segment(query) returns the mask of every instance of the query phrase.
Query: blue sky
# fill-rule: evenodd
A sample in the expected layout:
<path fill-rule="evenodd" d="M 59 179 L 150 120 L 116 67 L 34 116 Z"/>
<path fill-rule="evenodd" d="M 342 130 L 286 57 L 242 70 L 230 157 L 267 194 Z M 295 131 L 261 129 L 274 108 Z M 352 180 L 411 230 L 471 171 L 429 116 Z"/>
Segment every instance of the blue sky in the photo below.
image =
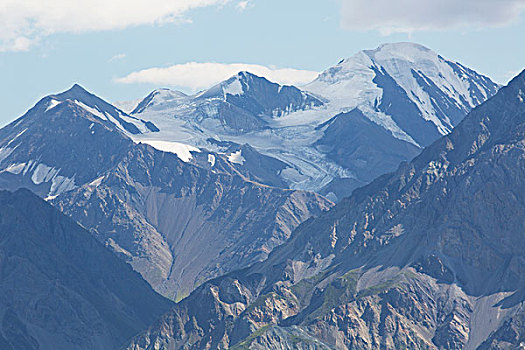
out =
<path fill-rule="evenodd" d="M 26 4 L 9 12 L 0 9 L 0 18 L 15 18 L 12 23 L 0 27 L 0 71 L 3 77 L 0 92 L 2 107 L 0 121 L 2 125 L 21 115 L 41 97 L 67 89 L 74 83 L 79 83 L 89 90 L 110 101 L 130 100 L 142 97 L 155 88 L 169 85 L 189 92 L 210 83 L 219 71 L 229 72 L 233 63 L 261 65 L 270 68 L 293 68 L 300 71 L 294 73 L 275 71 L 276 75 L 291 79 L 321 71 L 362 49 L 374 48 L 383 42 L 414 41 L 429 47 L 448 59 L 456 60 L 503 84 L 525 67 L 525 0 L 463 0 L 474 5 L 483 3 L 474 18 L 462 13 L 451 0 L 439 0 L 440 5 L 429 14 L 423 9 L 394 12 L 384 0 L 252 0 L 248 1 L 224 0 L 194 0 L 198 5 L 183 5 L 189 0 L 178 0 L 182 7 L 151 14 L 142 8 L 121 15 L 118 9 L 120 1 L 124 5 L 134 1 L 113 0 L 115 9 L 89 13 L 77 1 L 49 0 L 48 6 L 59 6 L 47 16 L 34 7 L 38 0 L 16 0 Z M 177 80 L 170 84 L 170 76 L 160 73 L 165 79 L 158 78 L 118 80 L 134 72 L 152 68 L 164 68 L 189 62 L 225 64 L 202 74 L 190 82 Z M 505 11 L 494 10 L 494 4 L 506 6 Z M 78 11 L 81 15 L 77 20 L 68 11 Z M 188 67 L 179 65 L 177 74 Z M 194 77 L 197 67 L 187 73 Z M 368 2 L 376 7 L 366 8 Z M 59 17 L 63 10 L 65 20 Z M 409 4 L 412 0 L 399 0 Z M 165 0 L 154 0 L 160 4 Z"/>

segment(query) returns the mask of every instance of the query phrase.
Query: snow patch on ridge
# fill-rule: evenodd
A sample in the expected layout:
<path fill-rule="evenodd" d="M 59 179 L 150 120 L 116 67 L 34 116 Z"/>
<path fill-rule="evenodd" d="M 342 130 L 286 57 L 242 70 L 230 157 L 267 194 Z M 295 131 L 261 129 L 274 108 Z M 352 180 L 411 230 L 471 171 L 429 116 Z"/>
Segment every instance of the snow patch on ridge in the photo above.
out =
<path fill-rule="evenodd" d="M 235 78 L 232 82 L 224 86 L 223 87 L 223 91 L 225 96 L 227 95 L 225 94 L 236 95 L 242 95 L 244 92 L 243 87 L 239 79 Z"/>
<path fill-rule="evenodd" d="M 189 162 L 193 157 L 191 152 L 201 152 L 201 150 L 195 147 L 182 143 L 169 141 L 151 140 L 141 140 L 141 142 L 149 145 L 160 151 L 172 153 L 176 154 L 183 162 Z"/>
<path fill-rule="evenodd" d="M 210 163 L 211 167 L 214 167 L 216 162 L 216 157 L 212 154 L 208 154 L 208 162 Z"/>
<path fill-rule="evenodd" d="M 26 165 L 26 163 L 16 163 L 8 166 L 4 171 L 15 175 L 19 175 L 25 169 Z"/>
<path fill-rule="evenodd" d="M 242 150 L 239 150 L 239 151 L 232 153 L 228 156 L 229 163 L 230 162 L 236 164 L 243 165 L 245 161 L 245 159 L 242 155 Z"/>
<path fill-rule="evenodd" d="M 33 160 L 27 161 L 29 162 L 15 163 L 10 165 L 2 171 L 15 175 L 30 176 L 31 181 L 37 186 L 46 183 L 50 183 L 50 189 L 47 196 L 57 196 L 64 192 L 72 190 L 77 187 L 75 183 L 74 176 L 71 178 L 65 176 L 59 175 L 61 170 Z"/>
<path fill-rule="evenodd" d="M 59 175 L 61 169 L 57 169 L 53 167 L 48 166 L 40 162 L 36 167 L 33 172 L 31 178 L 32 182 L 36 185 L 51 182 L 51 187 L 48 193 L 48 196 L 55 196 L 59 195 L 64 192 L 75 189 L 76 187 L 74 179 Z"/>
<path fill-rule="evenodd" d="M 49 103 L 45 111 L 46 112 L 47 112 L 57 106 L 62 103 L 62 102 L 52 99 Z"/>
<path fill-rule="evenodd" d="M 12 148 L 8 147 L 4 147 L 0 148 L 0 163 L 4 161 L 7 157 L 9 157 L 16 148 L 17 147 Z"/>
<path fill-rule="evenodd" d="M 49 182 L 52 178 L 58 174 L 58 170 L 52 167 L 49 167 L 43 164 L 38 164 L 32 175 L 31 179 L 34 184 L 38 185 L 44 182 Z"/>

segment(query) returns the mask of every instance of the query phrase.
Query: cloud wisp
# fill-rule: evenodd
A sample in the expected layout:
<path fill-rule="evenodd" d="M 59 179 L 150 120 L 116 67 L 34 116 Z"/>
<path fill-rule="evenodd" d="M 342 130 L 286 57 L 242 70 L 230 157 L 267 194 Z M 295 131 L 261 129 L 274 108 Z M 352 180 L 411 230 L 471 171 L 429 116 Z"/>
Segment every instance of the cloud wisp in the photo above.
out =
<path fill-rule="evenodd" d="M 56 33 L 78 33 L 122 29 L 132 26 L 169 23 L 182 20 L 185 13 L 190 10 L 201 7 L 225 4 L 230 0 L 91 0 L 1 0 L 0 5 L 0 51 L 27 51 L 39 38 Z"/>
<path fill-rule="evenodd" d="M 126 54 L 124 53 L 120 53 L 113 55 L 108 61 L 109 63 L 123 60 L 126 58 Z"/>
<path fill-rule="evenodd" d="M 242 0 L 244 1 L 239 1 L 236 6 L 240 11 L 244 11 L 245 10 L 250 6 L 250 2 L 247 0 Z"/>
<path fill-rule="evenodd" d="M 342 25 L 345 29 L 362 31 L 375 30 L 387 35 L 397 32 L 410 33 L 420 31 L 435 31 L 459 29 L 476 29 L 509 25 L 517 21 L 525 9 L 525 0 L 422 0 L 342 0 Z"/>
<path fill-rule="evenodd" d="M 145 83 L 157 86 L 172 86 L 181 88 L 185 88 L 194 92 L 201 89 L 207 88 L 222 81 L 227 79 L 241 71 L 247 71 L 253 74 L 267 78 L 268 80 L 282 84 L 293 85 L 300 85 L 308 83 L 317 77 L 318 73 L 314 71 L 289 68 L 278 68 L 261 65 L 236 63 L 232 64 L 215 63 L 211 62 L 205 63 L 190 62 L 183 64 L 179 64 L 168 67 L 158 68 L 150 68 L 131 73 L 124 77 L 114 79 L 119 83 L 130 84 Z"/>

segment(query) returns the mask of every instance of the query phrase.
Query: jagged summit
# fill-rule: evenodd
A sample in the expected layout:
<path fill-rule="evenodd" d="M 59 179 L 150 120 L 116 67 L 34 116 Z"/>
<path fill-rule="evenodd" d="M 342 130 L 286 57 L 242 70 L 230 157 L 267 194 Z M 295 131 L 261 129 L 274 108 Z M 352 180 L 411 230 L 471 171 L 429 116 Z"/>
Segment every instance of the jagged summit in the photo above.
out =
<path fill-rule="evenodd" d="M 55 95 L 54 96 L 58 98 L 69 99 L 74 98 L 78 98 L 95 97 L 95 95 L 94 95 L 88 91 L 83 87 L 77 83 L 74 83 L 69 89 L 65 91 Z"/>
<path fill-rule="evenodd" d="M 24 115 L 0 130 L 0 183 L 6 189 L 28 188 L 45 198 L 52 198 L 75 188 L 81 184 L 94 179 L 101 174 L 101 170 L 114 164 L 115 159 L 121 157 L 129 150 L 133 143 L 129 136 L 144 133 L 149 133 L 156 129 L 154 124 L 128 115 L 75 83 L 72 88 L 64 92 L 47 96 L 42 99 Z"/>
<path fill-rule="evenodd" d="M 78 102 L 84 105 L 102 112 L 115 110 L 116 108 L 104 100 L 100 98 L 94 94 L 90 92 L 79 84 L 75 83 L 72 87 L 65 91 L 47 96 L 41 100 L 55 100 L 54 104 L 67 101 Z"/>
<path fill-rule="evenodd" d="M 256 98 L 261 94 L 271 94 L 275 95 L 275 98 L 280 98 L 281 92 L 284 94 L 292 92 L 292 93 L 296 93 L 300 91 L 299 89 L 293 86 L 279 84 L 271 81 L 265 77 L 254 74 L 248 71 L 240 71 L 240 72 L 202 92 L 196 95 L 197 98 L 214 98 L 220 96 L 226 98 L 226 95 L 239 96 L 246 94 L 250 95 L 252 98 Z M 309 98 L 314 102 L 314 97 Z M 319 100 L 317 104 L 321 104 Z"/>
<path fill-rule="evenodd" d="M 293 86 L 283 86 L 246 71 L 241 71 L 228 79 L 192 96 L 182 95 L 176 92 L 156 90 L 149 94 L 135 109 L 132 114 L 138 116 L 169 113 L 173 119 L 184 121 L 185 125 L 195 125 L 204 123 L 216 132 L 225 132 L 231 134 L 236 134 L 259 130 L 264 130 L 268 128 L 268 120 L 286 115 L 301 110 L 307 110 L 323 105 L 322 101 L 308 93 Z M 163 125 L 167 118 L 161 117 Z M 169 132 L 174 131 L 164 128 Z"/>
<path fill-rule="evenodd" d="M 44 109 L 45 113 L 53 113 L 56 107 L 64 103 L 70 108 L 79 108 L 86 112 L 91 116 L 96 118 L 105 124 L 110 127 L 115 127 L 129 134 L 134 135 L 138 134 L 158 131 L 158 129 L 153 123 L 144 121 L 138 118 L 129 115 L 118 108 L 92 93 L 87 90 L 78 84 L 74 84 L 70 89 L 60 93 L 47 96 L 40 100 L 35 106 L 37 113 L 27 113 L 32 114 L 40 115 L 41 109 Z"/>

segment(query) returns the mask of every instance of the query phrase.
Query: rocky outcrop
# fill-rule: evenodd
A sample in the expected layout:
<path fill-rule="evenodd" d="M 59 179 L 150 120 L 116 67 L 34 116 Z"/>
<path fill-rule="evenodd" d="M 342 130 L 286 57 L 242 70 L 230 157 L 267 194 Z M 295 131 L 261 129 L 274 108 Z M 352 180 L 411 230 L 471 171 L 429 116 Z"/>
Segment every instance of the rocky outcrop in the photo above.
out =
<path fill-rule="evenodd" d="M 387 130 L 366 118 L 359 109 L 354 109 L 350 112 L 339 114 L 317 128 L 323 131 L 323 136 L 314 145 L 329 158 L 348 169 L 351 169 L 358 179 L 373 179 L 394 169 L 402 162 L 415 157 L 420 151 L 419 147 L 396 138 Z M 351 194 L 347 189 L 353 189 L 357 186 L 336 186 L 331 190 L 339 198 L 343 198 Z M 323 191 L 328 194 L 328 188 Z M 360 184 L 365 185 L 365 181 Z"/>

